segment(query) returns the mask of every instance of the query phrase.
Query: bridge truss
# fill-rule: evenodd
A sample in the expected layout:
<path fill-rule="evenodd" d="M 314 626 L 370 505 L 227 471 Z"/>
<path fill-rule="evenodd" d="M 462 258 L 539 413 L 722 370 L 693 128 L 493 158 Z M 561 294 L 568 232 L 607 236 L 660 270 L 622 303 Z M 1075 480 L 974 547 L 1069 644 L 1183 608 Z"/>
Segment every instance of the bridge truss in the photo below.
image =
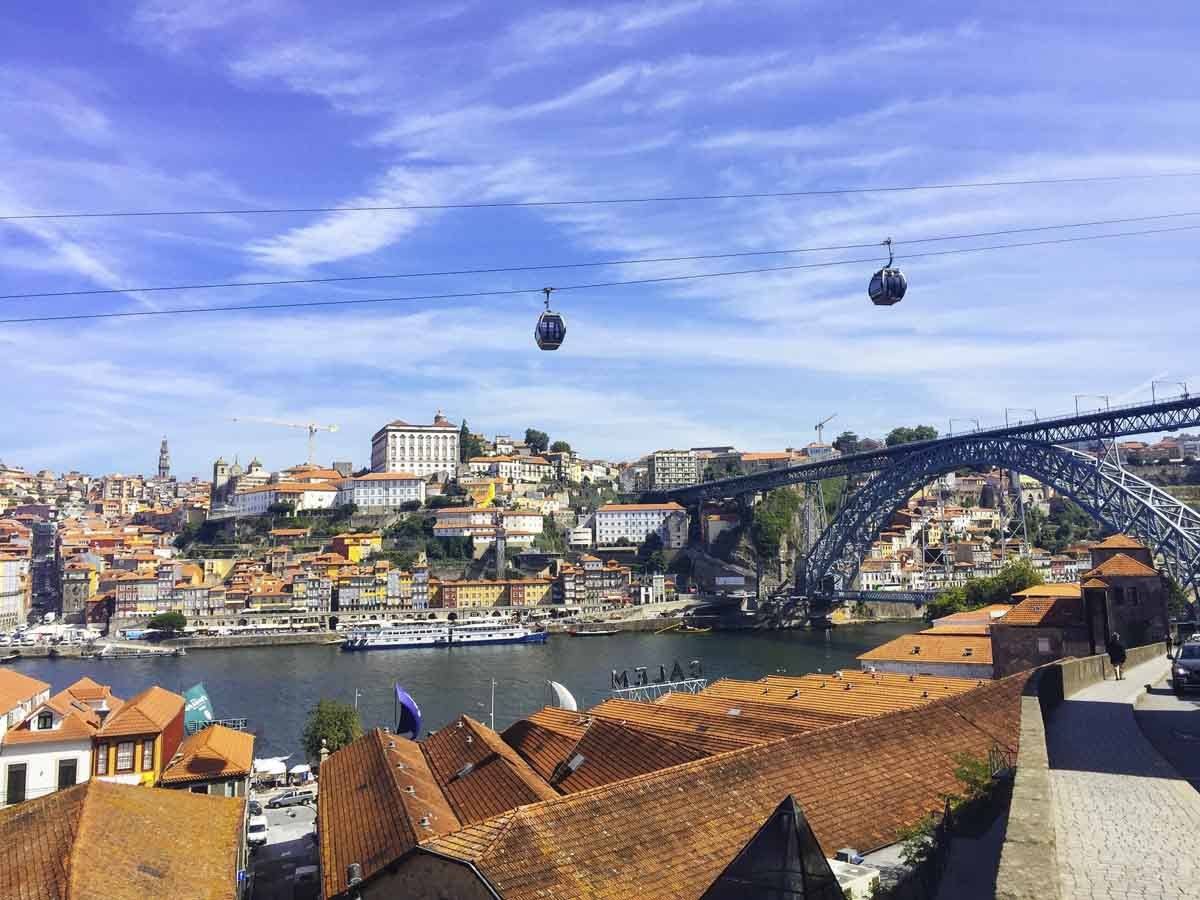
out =
<path fill-rule="evenodd" d="M 880 530 L 913 494 L 940 475 L 966 466 L 1000 465 L 1035 478 L 1068 496 L 1107 527 L 1139 537 L 1161 559 L 1165 570 L 1182 585 L 1196 587 L 1200 576 L 1200 513 L 1112 461 L 1051 444 L 1002 434 L 981 434 L 928 443 L 877 472 L 847 498 L 844 507 L 815 544 L 797 571 L 797 591 L 807 595 L 847 590 Z"/>

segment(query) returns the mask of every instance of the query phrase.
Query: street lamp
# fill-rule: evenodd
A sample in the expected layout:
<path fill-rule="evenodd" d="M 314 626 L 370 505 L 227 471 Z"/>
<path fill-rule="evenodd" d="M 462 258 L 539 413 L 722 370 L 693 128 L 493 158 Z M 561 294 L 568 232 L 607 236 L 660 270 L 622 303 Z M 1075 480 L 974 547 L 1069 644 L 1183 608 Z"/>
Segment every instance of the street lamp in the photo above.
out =
<path fill-rule="evenodd" d="M 949 436 L 953 436 L 953 426 L 954 422 L 966 422 L 973 423 L 975 427 L 975 431 L 981 430 L 980 422 L 979 419 L 971 417 L 951 417 L 948 422 L 949 428 Z"/>
<path fill-rule="evenodd" d="M 1187 383 L 1182 381 L 1169 380 L 1153 380 L 1151 383 L 1152 399 L 1152 403 L 1157 403 L 1155 390 L 1156 386 L 1162 384 L 1171 384 L 1180 386 L 1182 390 L 1182 396 L 1184 400 L 1189 397 Z"/>
<path fill-rule="evenodd" d="M 1106 394 L 1093 394 L 1083 393 L 1074 395 L 1076 417 L 1080 414 L 1079 401 L 1082 398 L 1103 399 L 1106 410 L 1110 409 L 1110 396 Z"/>
<path fill-rule="evenodd" d="M 1035 422 L 1038 421 L 1037 412 L 1035 408 L 1028 408 L 1006 407 L 1004 411 L 1006 427 L 1010 424 L 1009 415 L 1010 412 L 1025 412 L 1032 413 Z"/>
<path fill-rule="evenodd" d="M 358 709 L 358 702 L 362 692 L 356 688 L 354 692 L 354 705 L 356 712 Z"/>

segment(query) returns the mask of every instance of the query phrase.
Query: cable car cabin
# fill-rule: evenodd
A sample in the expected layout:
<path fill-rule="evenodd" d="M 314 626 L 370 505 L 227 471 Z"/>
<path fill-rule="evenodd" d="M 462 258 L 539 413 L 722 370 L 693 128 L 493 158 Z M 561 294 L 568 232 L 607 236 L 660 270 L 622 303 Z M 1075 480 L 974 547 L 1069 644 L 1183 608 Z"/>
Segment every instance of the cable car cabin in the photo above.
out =
<path fill-rule="evenodd" d="M 550 351 L 558 349 L 565 337 L 566 330 L 565 321 L 561 315 L 547 308 L 540 316 L 535 327 L 535 339 L 538 346 L 541 350 Z"/>
<path fill-rule="evenodd" d="M 875 273 L 869 285 L 868 293 L 872 302 L 879 306 L 890 306 L 898 302 L 904 297 L 907 286 L 906 278 L 899 268 L 885 267 Z"/>

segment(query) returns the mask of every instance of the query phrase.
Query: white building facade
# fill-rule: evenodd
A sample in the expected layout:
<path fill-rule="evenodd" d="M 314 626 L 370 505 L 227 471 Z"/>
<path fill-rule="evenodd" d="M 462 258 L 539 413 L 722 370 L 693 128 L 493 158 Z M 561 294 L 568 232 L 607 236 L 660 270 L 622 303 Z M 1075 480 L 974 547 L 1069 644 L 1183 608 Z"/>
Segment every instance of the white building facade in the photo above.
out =
<path fill-rule="evenodd" d="M 372 438 L 371 468 L 374 473 L 394 472 L 411 473 L 422 477 L 435 476 L 441 481 L 454 478 L 459 462 L 460 429 L 445 418 L 439 409 L 431 425 L 413 425 L 401 420 L 396 420 L 384 426 Z"/>
<path fill-rule="evenodd" d="M 650 459 L 648 469 L 650 490 L 668 490 L 672 488 L 688 486 L 699 482 L 699 469 L 697 456 L 692 450 L 658 450 L 653 453 Z"/>
<path fill-rule="evenodd" d="M 367 475 L 345 479 L 339 483 L 336 504 L 342 506 L 353 503 L 361 511 L 369 513 L 395 511 L 406 503 L 413 502 L 424 503 L 426 498 L 425 479 L 415 474 L 402 472 L 375 472 Z"/>
<path fill-rule="evenodd" d="M 279 483 L 265 485 L 232 495 L 230 504 L 236 517 L 265 515 L 274 504 L 281 503 L 292 504 L 297 511 L 330 508 L 334 505 L 338 495 L 338 488 L 331 484 L 312 484 Z"/>
<path fill-rule="evenodd" d="M 639 545 L 651 534 L 657 534 L 667 549 L 680 549 L 686 545 L 688 532 L 688 515 L 686 510 L 676 502 L 656 504 L 611 504 L 600 507 L 595 514 L 596 546 L 613 546 L 623 538 L 632 544 Z"/>
<path fill-rule="evenodd" d="M 29 559 L 15 554 L 0 553 L 0 630 L 11 630 L 20 624 L 24 624 L 28 613 L 29 587 Z"/>

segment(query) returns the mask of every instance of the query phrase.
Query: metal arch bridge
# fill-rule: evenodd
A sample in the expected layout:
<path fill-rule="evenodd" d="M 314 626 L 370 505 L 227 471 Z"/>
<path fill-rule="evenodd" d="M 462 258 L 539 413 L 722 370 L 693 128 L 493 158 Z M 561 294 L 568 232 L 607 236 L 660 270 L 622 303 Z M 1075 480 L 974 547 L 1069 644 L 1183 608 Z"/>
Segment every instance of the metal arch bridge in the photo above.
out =
<path fill-rule="evenodd" d="M 804 595 L 847 590 L 877 533 L 899 507 L 922 486 L 943 473 L 966 466 L 999 465 L 1036 478 L 1068 496 L 1108 527 L 1135 535 L 1149 545 L 1180 584 L 1196 586 L 1200 576 L 1200 514 L 1116 464 L 1057 445 L 1108 440 L 1123 436 L 1183 429 L 1200 425 L 1200 398 L 1184 398 L 1049 419 L 972 432 L 699 484 L 653 495 L 689 505 L 842 476 L 872 475 L 863 485 L 847 495 L 843 507 L 811 549 L 797 574 L 797 590 Z"/>

